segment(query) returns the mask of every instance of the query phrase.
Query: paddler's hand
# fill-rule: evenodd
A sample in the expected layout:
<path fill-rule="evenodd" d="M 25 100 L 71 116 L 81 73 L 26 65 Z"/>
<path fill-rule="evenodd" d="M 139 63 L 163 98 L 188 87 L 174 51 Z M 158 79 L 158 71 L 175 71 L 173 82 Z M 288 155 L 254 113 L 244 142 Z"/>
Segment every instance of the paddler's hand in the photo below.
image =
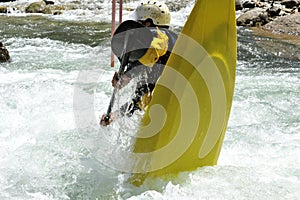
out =
<path fill-rule="evenodd" d="M 116 87 L 118 84 L 119 79 L 118 78 L 118 72 L 115 72 L 115 73 L 111 82 L 113 87 Z"/>
<path fill-rule="evenodd" d="M 102 116 L 99 124 L 103 126 L 107 126 L 112 123 L 115 118 L 115 116 L 112 112 L 109 117 L 108 119 L 106 114 L 103 114 Z"/>
<path fill-rule="evenodd" d="M 119 81 L 118 75 L 118 71 L 117 73 L 116 71 L 111 82 L 113 87 L 115 88 L 117 87 L 119 89 L 123 88 L 125 86 L 129 83 L 131 79 L 127 76 L 125 74 L 121 77 L 121 81 Z"/>

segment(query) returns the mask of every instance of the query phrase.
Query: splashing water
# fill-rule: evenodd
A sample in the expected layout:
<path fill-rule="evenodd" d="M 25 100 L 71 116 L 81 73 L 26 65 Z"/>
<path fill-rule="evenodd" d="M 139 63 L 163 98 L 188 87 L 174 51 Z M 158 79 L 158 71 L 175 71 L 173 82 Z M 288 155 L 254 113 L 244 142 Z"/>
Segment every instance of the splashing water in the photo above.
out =
<path fill-rule="evenodd" d="M 300 195 L 300 151 L 300 108 L 297 103 L 300 102 L 299 47 L 270 38 L 257 36 L 247 29 L 238 29 L 238 58 L 236 88 L 230 120 L 219 161 L 217 166 L 203 167 L 191 172 L 183 172 L 172 183 L 154 179 L 150 185 L 144 185 L 139 188 L 122 184 L 123 174 L 99 162 L 80 140 L 78 125 L 74 119 L 74 92 L 76 87 L 93 100 L 94 120 L 99 120 L 99 116 L 106 111 L 112 90 L 110 81 L 115 69 L 109 67 L 110 58 L 109 35 L 108 13 L 89 12 L 80 8 L 65 16 L 55 17 L 31 16 L 10 18 L 0 15 L 2 40 L 10 52 L 12 62 L 0 65 L 0 156 L 0 199 L 157 199 L 297 199 Z M 127 121 L 121 121 L 106 129 L 87 124 L 83 131 L 96 141 L 106 140 L 125 149 L 130 143 L 130 138 L 123 138 L 125 133 L 134 131 L 137 117 L 130 120 L 125 127 L 119 125 Z M 92 1 L 85 1 L 81 4 L 88 8 L 89 4 L 106 6 Z M 90 76 L 78 80 L 78 75 L 87 71 Z M 185 19 L 175 16 L 177 22 L 183 24 Z M 119 151 L 107 146 L 107 151 L 111 153 Z M 102 24 L 96 21 L 101 18 L 105 19 Z M 94 16 L 95 21 L 89 20 L 90 14 Z M 81 20 L 71 19 L 77 15 Z M 34 24 L 39 28 L 33 30 Z"/>

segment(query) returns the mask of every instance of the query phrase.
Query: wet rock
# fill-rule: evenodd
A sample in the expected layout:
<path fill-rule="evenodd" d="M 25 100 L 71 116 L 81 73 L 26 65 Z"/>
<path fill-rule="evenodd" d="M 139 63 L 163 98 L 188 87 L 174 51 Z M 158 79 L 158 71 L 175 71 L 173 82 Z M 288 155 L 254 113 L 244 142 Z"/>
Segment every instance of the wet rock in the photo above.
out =
<path fill-rule="evenodd" d="M 57 15 L 62 14 L 62 11 L 65 10 L 65 7 L 56 5 L 47 5 L 43 11 L 42 13 L 45 14 L 50 14 Z"/>
<path fill-rule="evenodd" d="M 286 33 L 295 35 L 300 35 L 298 20 L 298 15 L 294 15 L 300 12 L 300 0 L 240 0 L 243 6 L 243 8 L 240 15 L 237 19 L 237 26 L 243 26 L 254 27 L 261 26 L 265 27 L 265 30 L 270 30 L 275 33 Z M 292 16 L 290 17 L 283 17 L 285 16 Z M 256 8 L 251 8 L 254 6 Z"/>
<path fill-rule="evenodd" d="M 43 13 L 43 12 L 46 7 L 46 3 L 43 1 L 38 1 L 40 2 L 35 2 L 30 4 L 25 10 L 26 13 Z"/>
<path fill-rule="evenodd" d="M 4 46 L 2 42 L 0 42 L 0 62 L 8 62 L 10 59 L 9 53 L 5 46 Z"/>
<path fill-rule="evenodd" d="M 296 13 L 294 14 L 288 15 L 280 17 L 269 23 L 264 26 L 263 29 L 266 30 L 272 31 L 274 33 L 280 33 L 294 35 L 300 35 L 300 13 Z"/>
<path fill-rule="evenodd" d="M 292 8 L 296 7 L 300 4 L 300 0 L 284 0 L 280 3 L 283 5 L 287 8 Z"/>
<path fill-rule="evenodd" d="M 246 1 L 242 4 L 243 8 L 255 8 L 256 3 L 252 1 Z"/>
<path fill-rule="evenodd" d="M 52 1 L 45 0 L 43 1 L 47 4 L 45 5 L 54 5 L 54 2 Z"/>
<path fill-rule="evenodd" d="M 54 2 L 52 1 L 45 1 L 47 0 L 43 1 L 35 2 L 29 5 L 25 10 L 26 13 L 36 13 L 51 14 L 55 15 L 62 14 L 62 11 L 66 9 L 65 8 L 64 6 L 54 5 Z"/>
<path fill-rule="evenodd" d="M 237 25 L 240 26 L 247 26 L 251 27 L 256 26 L 261 26 L 269 22 L 269 19 L 268 14 L 264 9 L 260 8 L 254 8 L 244 13 L 237 18 Z"/>
<path fill-rule="evenodd" d="M 188 5 L 190 2 L 190 0 L 182 0 L 178 1 L 170 0 L 166 0 L 165 2 L 168 7 L 170 10 L 171 11 L 179 11 L 183 6 L 181 5 Z"/>
<path fill-rule="evenodd" d="M 7 10 L 7 6 L 0 6 L 0 13 L 7 13 L 8 9 Z"/>
<path fill-rule="evenodd" d="M 273 18 L 274 17 L 276 17 L 280 15 L 280 13 L 282 10 L 280 7 L 274 6 L 268 9 L 267 10 L 269 16 Z"/>
<path fill-rule="evenodd" d="M 243 8 L 243 7 L 240 1 L 241 0 L 235 0 L 235 5 L 236 11 L 244 9 Z"/>

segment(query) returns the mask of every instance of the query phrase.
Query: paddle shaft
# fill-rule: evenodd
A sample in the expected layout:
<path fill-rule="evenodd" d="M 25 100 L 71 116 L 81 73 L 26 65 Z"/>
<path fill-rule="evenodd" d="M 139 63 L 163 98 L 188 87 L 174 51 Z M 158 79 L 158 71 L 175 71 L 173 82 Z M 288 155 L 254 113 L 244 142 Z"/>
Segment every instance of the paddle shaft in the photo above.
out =
<path fill-rule="evenodd" d="M 125 39 L 123 49 L 121 55 L 121 61 L 119 69 L 117 78 L 118 80 L 118 84 L 122 84 L 122 76 L 124 72 L 125 67 L 127 64 L 127 63 L 129 56 L 127 51 L 127 47 L 130 33 L 131 32 L 127 31 L 125 37 Z M 114 87 L 114 88 L 110 101 L 107 111 L 105 119 L 104 117 L 105 122 L 108 122 L 110 118 L 111 113 L 113 105 L 114 105 L 116 93 L 117 93 L 118 87 Z"/>

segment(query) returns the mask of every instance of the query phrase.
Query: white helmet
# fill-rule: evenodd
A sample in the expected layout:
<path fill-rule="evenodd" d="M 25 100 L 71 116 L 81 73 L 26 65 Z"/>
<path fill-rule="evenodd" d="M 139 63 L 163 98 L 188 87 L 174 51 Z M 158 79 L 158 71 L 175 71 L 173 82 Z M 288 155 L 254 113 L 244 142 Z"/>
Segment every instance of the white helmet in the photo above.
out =
<path fill-rule="evenodd" d="M 168 8 L 165 3 L 158 1 L 145 1 L 138 6 L 135 11 L 135 20 L 143 20 L 152 19 L 153 23 L 158 26 L 170 26 L 170 13 Z"/>

